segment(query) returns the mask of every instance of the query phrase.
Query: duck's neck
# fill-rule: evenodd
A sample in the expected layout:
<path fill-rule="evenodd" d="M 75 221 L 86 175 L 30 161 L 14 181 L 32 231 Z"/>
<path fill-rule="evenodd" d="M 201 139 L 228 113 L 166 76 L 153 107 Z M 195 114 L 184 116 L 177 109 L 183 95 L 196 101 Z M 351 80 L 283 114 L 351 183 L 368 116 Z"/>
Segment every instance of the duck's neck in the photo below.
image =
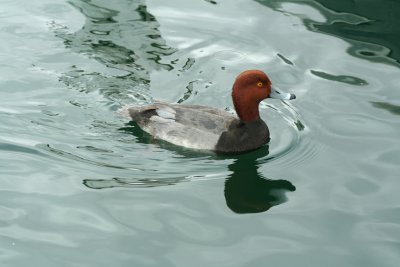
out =
<path fill-rule="evenodd" d="M 233 95 L 233 100 L 234 106 L 240 120 L 246 123 L 253 121 L 257 119 L 260 119 L 259 110 L 259 102 L 255 101 L 251 101 L 251 99 L 245 96 L 240 96 L 240 97 Z"/>

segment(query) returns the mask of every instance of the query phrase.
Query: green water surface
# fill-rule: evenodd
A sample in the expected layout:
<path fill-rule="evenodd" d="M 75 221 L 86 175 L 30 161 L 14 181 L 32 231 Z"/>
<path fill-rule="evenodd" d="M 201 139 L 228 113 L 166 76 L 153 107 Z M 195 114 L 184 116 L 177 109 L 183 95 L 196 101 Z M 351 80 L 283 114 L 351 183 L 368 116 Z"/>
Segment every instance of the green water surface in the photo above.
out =
<path fill-rule="evenodd" d="M 0 266 L 164 266 L 226 266 L 395 267 L 400 266 L 400 197 L 398 193 L 400 157 L 400 2 L 392 0 L 337 1 L 331 0 L 238 0 L 234 1 L 222 0 L 119 0 L 42 0 L 38 1 L 1 1 L 0 22 Z M 180 103 L 212 106 L 232 111 L 231 86 L 236 75 L 245 69 L 261 69 L 268 73 L 274 85 L 297 96 L 296 100 L 288 102 L 269 99 L 260 105 L 261 115 L 271 130 L 271 143 L 256 151 L 242 155 L 224 156 L 188 150 L 155 140 L 119 114 L 118 110 L 125 105 L 149 103 L 154 99 Z"/>

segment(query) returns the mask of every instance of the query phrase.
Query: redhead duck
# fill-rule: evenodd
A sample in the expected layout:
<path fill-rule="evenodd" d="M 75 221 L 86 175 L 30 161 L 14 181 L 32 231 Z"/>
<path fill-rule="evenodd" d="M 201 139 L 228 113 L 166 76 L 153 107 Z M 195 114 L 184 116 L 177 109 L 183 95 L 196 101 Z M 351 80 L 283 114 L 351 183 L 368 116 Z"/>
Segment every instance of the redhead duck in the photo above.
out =
<path fill-rule="evenodd" d="M 233 85 L 232 94 L 233 103 L 238 116 L 237 117 L 225 111 L 210 107 L 195 105 L 171 104 L 160 102 L 156 102 L 150 105 L 129 107 L 127 111 L 131 119 L 138 124 L 141 129 L 157 138 L 176 145 L 193 149 L 208 150 L 224 153 L 240 153 L 256 149 L 269 142 L 270 138 L 269 130 L 265 122 L 260 118 L 259 111 L 259 103 L 264 99 L 269 97 L 287 100 L 295 99 L 295 94 L 282 93 L 272 87 L 271 82 L 267 75 L 263 71 L 257 70 L 247 70 L 238 75 Z"/>

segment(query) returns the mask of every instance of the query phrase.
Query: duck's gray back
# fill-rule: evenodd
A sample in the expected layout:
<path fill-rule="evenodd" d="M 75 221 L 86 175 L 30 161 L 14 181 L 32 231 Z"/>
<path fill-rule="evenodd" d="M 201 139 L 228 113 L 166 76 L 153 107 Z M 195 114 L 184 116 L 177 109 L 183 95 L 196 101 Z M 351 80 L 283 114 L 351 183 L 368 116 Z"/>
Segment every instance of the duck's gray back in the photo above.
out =
<path fill-rule="evenodd" d="M 222 133 L 227 131 L 232 122 L 238 119 L 231 114 L 214 108 L 201 106 L 193 106 L 173 104 L 158 103 L 148 106 L 138 106 L 129 108 L 129 112 L 130 116 L 143 130 L 159 139 L 161 139 L 176 145 L 183 146 L 194 149 L 199 149 L 214 150 Z"/>

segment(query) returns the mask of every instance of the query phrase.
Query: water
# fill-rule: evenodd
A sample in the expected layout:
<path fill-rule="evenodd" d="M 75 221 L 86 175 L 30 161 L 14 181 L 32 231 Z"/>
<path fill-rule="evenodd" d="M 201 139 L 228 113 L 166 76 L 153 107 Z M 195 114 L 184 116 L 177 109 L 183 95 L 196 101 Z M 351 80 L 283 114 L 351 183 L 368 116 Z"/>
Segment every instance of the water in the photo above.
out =
<path fill-rule="evenodd" d="M 354 2 L 321 0 L 315 1 L 186 1 L 180 0 L 166 1 L 57 1 L 44 0 L 35 2 L 2 1 L 1 19 L 0 82 L 0 266 L 355 266 L 397 266 L 400 261 L 400 198 L 397 191 L 400 158 L 399 127 L 400 104 L 398 87 L 400 83 L 399 24 L 400 4 L 391 0 Z M 261 115 L 268 123 L 272 136 L 270 145 L 254 152 L 238 156 L 221 156 L 197 153 L 154 140 L 118 115 L 117 109 L 127 104 L 145 103 L 154 98 L 174 102 L 205 105 L 232 110 L 230 91 L 234 77 L 243 69 L 262 68 L 282 90 L 296 93 L 298 99 L 287 103 L 269 99 L 261 105 Z"/>

